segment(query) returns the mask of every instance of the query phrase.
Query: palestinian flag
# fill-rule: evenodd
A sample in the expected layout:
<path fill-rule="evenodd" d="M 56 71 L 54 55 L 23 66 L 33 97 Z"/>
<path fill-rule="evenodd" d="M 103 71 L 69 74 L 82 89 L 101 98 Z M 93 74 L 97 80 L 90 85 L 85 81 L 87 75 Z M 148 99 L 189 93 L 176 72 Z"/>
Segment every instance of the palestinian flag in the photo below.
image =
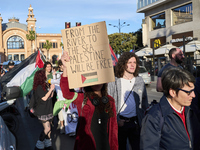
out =
<path fill-rule="evenodd" d="M 89 73 L 81 74 L 82 82 L 83 84 L 88 83 L 94 82 L 98 81 L 97 72 L 93 72 Z"/>
<path fill-rule="evenodd" d="M 44 67 L 43 66 L 44 64 L 40 56 L 40 52 L 38 49 L 38 51 L 29 56 L 28 58 L 24 60 L 19 64 L 16 66 L 10 71 L 3 76 L 0 81 L 4 87 L 5 84 L 7 87 L 18 86 L 20 87 L 22 92 L 21 95 L 24 96 L 26 95 L 32 90 L 33 86 L 33 81 L 36 70 L 37 71 Z"/>

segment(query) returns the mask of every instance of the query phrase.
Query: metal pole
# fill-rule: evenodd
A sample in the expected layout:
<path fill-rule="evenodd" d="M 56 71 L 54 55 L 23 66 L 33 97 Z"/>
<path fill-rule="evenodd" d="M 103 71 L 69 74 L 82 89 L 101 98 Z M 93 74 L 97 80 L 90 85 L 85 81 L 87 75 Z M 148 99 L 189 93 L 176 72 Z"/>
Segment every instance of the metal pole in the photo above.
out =
<path fill-rule="evenodd" d="M 121 28 L 120 23 L 120 18 L 119 21 L 119 34 L 121 32 L 120 29 Z"/>
<path fill-rule="evenodd" d="M 153 70 L 154 78 L 153 76 L 153 81 L 155 81 L 155 58 L 154 45 L 154 41 L 152 41 L 153 49 L 153 65 L 154 69 Z"/>
<path fill-rule="evenodd" d="M 40 53 L 43 57 L 46 62 L 46 59 L 42 52 L 40 48 L 39 49 Z"/>
<path fill-rule="evenodd" d="M 35 28 L 35 48 L 37 52 L 37 44 L 36 41 L 37 43 L 36 36 L 36 25 Z"/>
<path fill-rule="evenodd" d="M 183 36 L 183 53 L 185 57 L 185 36 Z"/>

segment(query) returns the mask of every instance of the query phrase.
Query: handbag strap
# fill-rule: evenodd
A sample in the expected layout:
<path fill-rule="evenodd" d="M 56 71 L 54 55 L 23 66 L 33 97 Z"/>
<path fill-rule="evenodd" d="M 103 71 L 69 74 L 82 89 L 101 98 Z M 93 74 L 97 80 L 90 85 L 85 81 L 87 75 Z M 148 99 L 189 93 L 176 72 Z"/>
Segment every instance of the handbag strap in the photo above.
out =
<path fill-rule="evenodd" d="M 132 91 L 134 87 L 134 84 L 126 99 L 120 109 L 117 114 L 118 115 L 125 104 L 129 97 L 132 92 Z"/>

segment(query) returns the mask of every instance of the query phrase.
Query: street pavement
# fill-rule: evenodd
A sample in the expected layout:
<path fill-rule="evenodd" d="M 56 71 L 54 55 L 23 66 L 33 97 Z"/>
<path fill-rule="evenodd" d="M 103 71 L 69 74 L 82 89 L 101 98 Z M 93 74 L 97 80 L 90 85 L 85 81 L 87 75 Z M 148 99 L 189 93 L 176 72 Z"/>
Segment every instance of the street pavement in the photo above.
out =
<path fill-rule="evenodd" d="M 23 98 L 19 98 L 21 99 L 18 99 L 16 104 L 18 109 L 20 113 L 20 116 L 18 116 L 19 122 L 19 128 L 16 134 L 17 136 L 17 144 L 18 142 L 17 150 L 34 150 L 35 145 L 38 139 L 43 128 L 42 124 L 39 122 L 37 118 L 31 118 L 28 113 L 24 111 L 23 100 Z M 73 150 L 75 139 L 75 137 L 69 137 L 69 136 L 64 134 L 60 134 L 59 126 L 57 117 L 55 117 L 53 121 L 52 132 L 52 141 L 54 150 Z"/>
<path fill-rule="evenodd" d="M 28 114 L 28 113 L 24 111 L 24 109 L 23 98 L 19 98 L 16 102 L 16 106 L 17 106 L 21 115 L 19 117 L 18 115 L 19 123 L 19 128 L 16 134 L 17 134 L 17 138 L 18 144 L 17 150 L 34 150 L 35 145 L 41 132 L 43 129 L 42 124 L 36 119 L 38 118 L 31 118 Z M 54 126 L 52 128 L 52 141 L 54 150 L 73 150 L 75 139 L 75 137 L 68 137 L 70 136 L 64 134 L 60 134 L 59 128 L 58 121 L 57 117 L 55 117 L 53 122 Z M 156 92 L 156 82 L 153 81 L 148 87 L 147 85 L 147 92 L 149 104 L 152 100 L 156 99 L 155 100 L 159 101 L 161 97 L 164 94 Z"/>
<path fill-rule="evenodd" d="M 160 100 L 160 99 L 163 95 L 163 93 L 159 92 L 156 91 L 156 81 L 152 81 L 150 85 L 146 86 L 147 93 L 148 97 L 148 101 L 150 105 L 151 101 L 156 100 L 158 103 Z"/>

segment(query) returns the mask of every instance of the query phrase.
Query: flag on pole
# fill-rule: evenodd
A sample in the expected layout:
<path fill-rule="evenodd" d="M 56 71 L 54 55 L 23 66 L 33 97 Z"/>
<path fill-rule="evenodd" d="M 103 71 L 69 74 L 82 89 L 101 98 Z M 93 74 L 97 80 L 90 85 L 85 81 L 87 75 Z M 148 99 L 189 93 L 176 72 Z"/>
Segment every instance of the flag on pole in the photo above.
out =
<path fill-rule="evenodd" d="M 115 66 L 117 64 L 118 60 L 111 46 L 109 45 L 111 53 L 112 63 L 113 61 L 113 66 Z"/>
<path fill-rule="evenodd" d="M 26 95 L 32 90 L 33 86 L 33 82 L 34 76 L 36 71 L 41 70 L 39 69 L 43 68 L 44 63 L 41 58 L 40 56 L 40 52 L 39 50 L 37 51 L 31 55 L 26 59 L 21 62 L 21 63 L 16 66 L 10 71 L 3 76 L 0 80 L 0 81 L 4 87 L 5 84 L 7 87 L 18 86 L 21 88 L 21 95 L 24 96 Z"/>

